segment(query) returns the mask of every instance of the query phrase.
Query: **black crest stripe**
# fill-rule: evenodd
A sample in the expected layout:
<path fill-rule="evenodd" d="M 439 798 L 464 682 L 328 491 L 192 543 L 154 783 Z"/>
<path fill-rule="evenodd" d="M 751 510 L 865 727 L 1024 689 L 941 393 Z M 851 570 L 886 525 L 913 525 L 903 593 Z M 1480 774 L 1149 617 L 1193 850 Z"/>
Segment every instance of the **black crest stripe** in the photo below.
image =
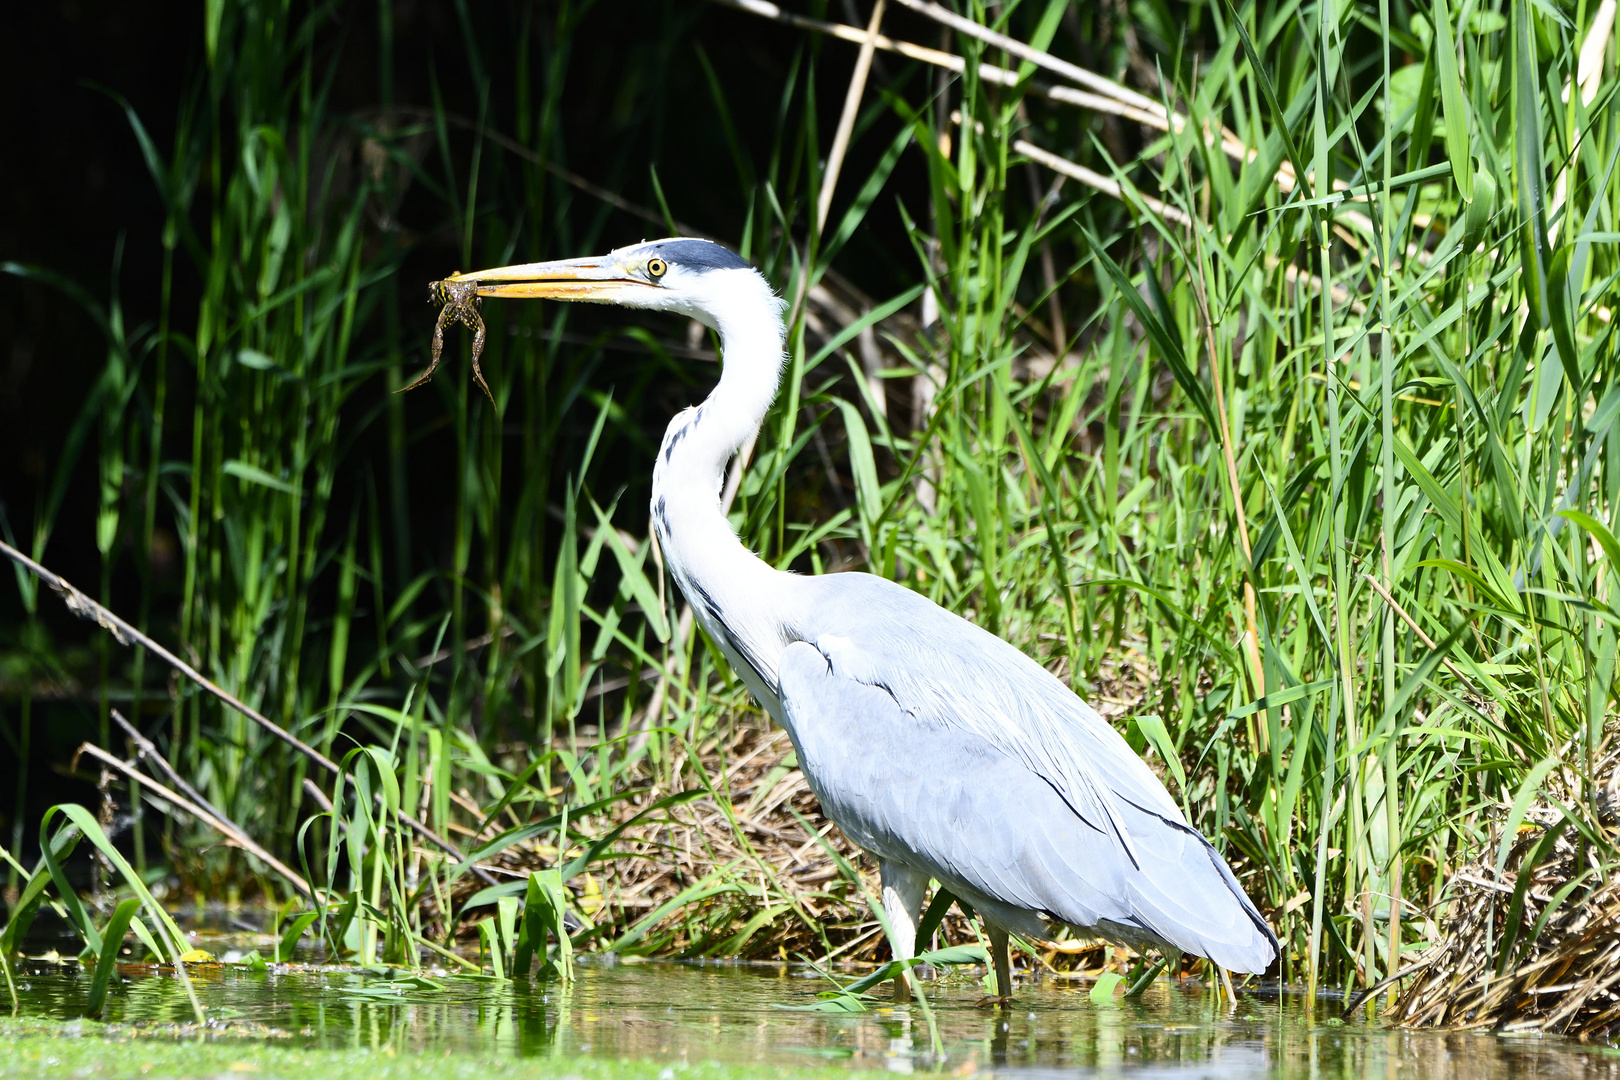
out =
<path fill-rule="evenodd" d="M 714 242 L 695 239 L 678 239 L 652 245 L 649 252 L 685 269 L 707 270 L 722 269 L 748 269 L 751 265 L 737 254 Z"/>

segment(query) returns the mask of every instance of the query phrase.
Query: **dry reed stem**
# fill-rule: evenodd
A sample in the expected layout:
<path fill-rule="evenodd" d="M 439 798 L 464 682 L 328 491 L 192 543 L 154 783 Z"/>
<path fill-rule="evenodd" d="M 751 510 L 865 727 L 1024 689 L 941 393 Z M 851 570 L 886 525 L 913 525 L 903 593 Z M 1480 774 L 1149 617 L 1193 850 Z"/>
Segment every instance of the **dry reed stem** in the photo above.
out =
<path fill-rule="evenodd" d="M 829 155 L 818 198 L 816 227 L 818 234 L 824 230 L 835 190 L 872 63 L 876 40 L 883 16 L 886 0 L 875 0 L 872 13 L 847 90 L 842 112 Z"/>
<path fill-rule="evenodd" d="M 129 780 L 151 790 L 153 794 L 208 825 L 225 837 L 228 844 L 246 851 L 262 861 L 305 896 L 313 898 L 315 894 L 303 877 L 269 853 L 229 820 L 209 811 L 138 771 L 130 764 L 122 761 L 93 744 L 85 742 L 78 749 L 75 756 L 88 754 Z"/>
<path fill-rule="evenodd" d="M 0 541 L 0 554 L 9 558 L 41 580 L 60 596 L 71 612 L 108 630 L 121 645 L 139 644 L 202 688 L 334 776 L 340 772 L 338 765 L 201 674 L 170 651 L 107 608 L 91 599 L 67 581 L 6 543 Z M 412 816 L 399 811 L 398 819 L 433 844 L 457 859 L 463 858 L 459 850 Z M 484 879 L 487 872 L 475 865 L 474 872 Z M 486 878 L 486 884 L 494 884 L 494 878 Z"/>
<path fill-rule="evenodd" d="M 922 0 L 898 0 L 906 6 L 948 26 L 1022 58 L 1085 87 L 1027 85 L 1028 92 L 1077 107 L 1130 120 L 1159 131 L 1181 133 L 1190 123 L 1182 114 L 1169 112 L 1163 105 L 1116 82 L 1048 54 Z M 965 58 L 952 53 L 878 35 L 871 38 L 858 28 L 788 12 L 767 0 L 712 0 L 717 3 L 775 21 L 857 44 L 878 48 L 960 74 L 966 70 Z M 1259 153 L 1224 126 L 1218 133 L 1205 128 L 1205 143 L 1218 142 L 1224 155 L 1243 165 L 1257 158 Z M 1019 83 L 1018 73 L 983 62 L 978 67 L 979 78 L 1009 88 Z M 1285 195 L 1299 186 L 1291 163 L 1285 161 L 1276 171 L 1274 181 Z M 1375 233 L 1371 222 L 1365 215 L 1347 211 L 1339 215 L 1369 236 Z M 1348 183 L 1335 179 L 1334 189 L 1348 189 Z M 1352 201 L 1366 201 L 1367 195 L 1352 196 Z"/>
<path fill-rule="evenodd" d="M 1545 796 L 1533 804 L 1510 850 L 1502 879 L 1496 880 L 1493 855 L 1501 838 L 1493 837 L 1484 857 L 1452 874 L 1447 889 L 1449 901 L 1439 942 L 1401 973 L 1414 979 L 1392 1006 L 1389 1014 L 1403 1024 L 1417 1026 L 1487 1027 L 1512 1032 L 1538 1031 L 1573 1036 L 1585 1041 L 1611 1039 L 1620 1033 L 1620 872 L 1570 827 L 1561 831 L 1549 855 L 1533 866 L 1525 865 L 1566 814 L 1558 798 Z M 1620 752 L 1610 750 L 1597 769 L 1605 797 L 1599 800 L 1600 823 L 1612 837 L 1617 825 L 1612 798 Z M 1511 934 L 1514 957 L 1504 966 L 1500 952 Z M 1514 896 L 1525 874 L 1522 908 L 1513 914 Z"/>

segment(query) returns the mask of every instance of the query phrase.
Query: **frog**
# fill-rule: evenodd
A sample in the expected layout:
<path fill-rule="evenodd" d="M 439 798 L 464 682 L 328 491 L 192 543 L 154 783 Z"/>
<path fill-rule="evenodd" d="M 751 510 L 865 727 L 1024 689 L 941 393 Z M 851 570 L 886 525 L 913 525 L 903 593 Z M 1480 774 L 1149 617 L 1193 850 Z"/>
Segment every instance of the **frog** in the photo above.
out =
<path fill-rule="evenodd" d="M 472 367 L 475 380 L 493 404 L 493 395 L 481 371 L 480 360 L 486 339 L 486 329 L 480 313 L 481 304 L 477 280 L 460 278 L 459 274 L 454 274 L 449 278 L 431 283 L 429 289 L 429 302 L 441 305 L 433 336 L 430 364 L 416 380 L 395 392 L 402 392 L 414 389 L 428 382 L 440 363 L 444 342 L 444 328 L 451 323 L 460 323 L 474 331 L 472 350 Z"/>

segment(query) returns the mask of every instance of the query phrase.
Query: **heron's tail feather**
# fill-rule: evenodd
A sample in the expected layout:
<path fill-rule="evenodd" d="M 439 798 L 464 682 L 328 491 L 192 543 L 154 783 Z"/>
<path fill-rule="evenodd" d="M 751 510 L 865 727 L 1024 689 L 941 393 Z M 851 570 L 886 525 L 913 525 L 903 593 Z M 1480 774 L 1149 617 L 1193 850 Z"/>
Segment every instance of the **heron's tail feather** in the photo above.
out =
<path fill-rule="evenodd" d="M 976 849 L 966 864 L 942 868 L 976 885 L 979 892 L 1013 909 L 1021 908 L 1135 944 L 1163 943 L 1236 972 L 1259 973 L 1274 964 L 1279 952 L 1277 939 L 1222 858 L 1201 834 L 1182 821 L 1118 796 L 1114 811 L 1131 838 L 1128 853 L 1102 825 L 1075 814 L 1048 784 L 1039 788 L 1013 782 L 1014 765 L 984 762 L 972 771 L 980 781 L 962 790 L 971 812 L 964 814 L 925 815 L 943 835 L 952 828 L 952 822 L 997 820 L 1008 824 L 993 847 Z M 944 848 L 948 840 L 941 834 L 930 847 Z M 1017 918 L 1011 911 L 1002 911 L 1004 921 Z"/>
<path fill-rule="evenodd" d="M 1242 973 L 1260 973 L 1272 965 L 1280 953 L 1277 939 L 1221 856 L 1200 833 L 1181 822 L 1125 802 L 1125 818 L 1137 839 L 1135 872 L 1126 875 L 1130 907 L 1143 927 L 1186 953 L 1202 956 L 1229 970 Z"/>

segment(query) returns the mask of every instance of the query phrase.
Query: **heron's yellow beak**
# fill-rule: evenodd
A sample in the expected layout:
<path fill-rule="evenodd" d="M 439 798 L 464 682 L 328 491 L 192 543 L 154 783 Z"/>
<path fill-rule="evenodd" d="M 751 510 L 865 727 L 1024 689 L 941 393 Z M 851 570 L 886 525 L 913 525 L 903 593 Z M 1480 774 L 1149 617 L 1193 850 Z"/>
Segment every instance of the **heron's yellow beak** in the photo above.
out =
<path fill-rule="evenodd" d="M 516 265 L 452 275 L 448 282 L 475 282 L 479 297 L 531 298 L 621 303 L 627 295 L 659 287 L 610 255 L 585 258 Z"/>

